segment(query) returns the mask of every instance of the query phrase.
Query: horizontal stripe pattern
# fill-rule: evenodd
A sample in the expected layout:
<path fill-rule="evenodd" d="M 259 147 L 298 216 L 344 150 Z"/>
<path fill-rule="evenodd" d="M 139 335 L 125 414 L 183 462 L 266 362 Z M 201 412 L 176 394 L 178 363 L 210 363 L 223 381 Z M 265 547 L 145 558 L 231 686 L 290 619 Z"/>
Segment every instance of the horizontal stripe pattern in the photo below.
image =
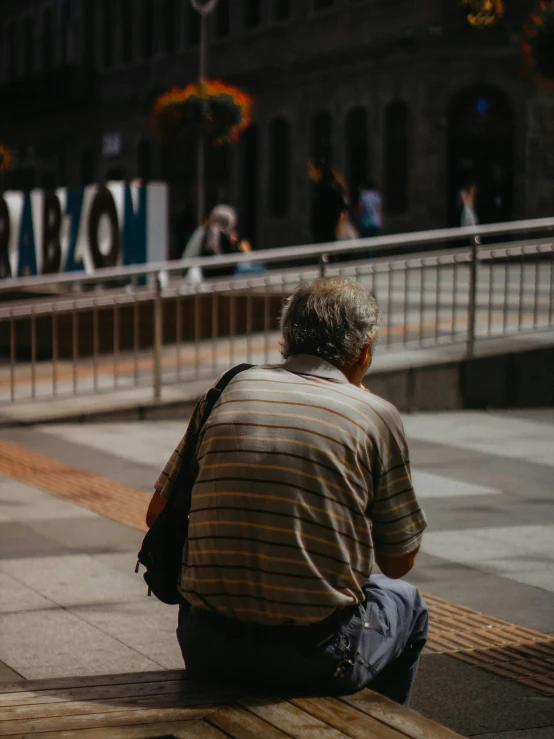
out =
<path fill-rule="evenodd" d="M 378 555 L 410 552 L 417 546 L 426 523 L 412 487 L 406 442 L 399 414 L 389 403 L 349 384 L 340 371 L 315 357 L 292 357 L 283 366 L 254 368 L 240 374 L 230 383 L 202 431 L 197 448 L 199 472 L 194 491 L 180 588 L 187 601 L 197 607 L 213 609 L 236 619 L 268 624 L 307 623 L 322 620 L 337 609 L 363 601 L 363 586 L 374 569 L 374 547 Z M 183 439 L 154 486 L 162 496 L 169 497 L 182 459 Z M 191 433 L 197 430 L 205 399 L 201 400 L 188 427 Z"/>

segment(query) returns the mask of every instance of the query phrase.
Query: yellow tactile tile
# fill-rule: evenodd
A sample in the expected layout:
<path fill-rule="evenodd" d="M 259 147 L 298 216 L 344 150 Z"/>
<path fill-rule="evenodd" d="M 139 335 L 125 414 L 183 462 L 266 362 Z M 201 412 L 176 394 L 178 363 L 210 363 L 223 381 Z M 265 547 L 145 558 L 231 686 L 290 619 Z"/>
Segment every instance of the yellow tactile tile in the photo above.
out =
<path fill-rule="evenodd" d="M 7 441 L 0 441 L 0 471 L 7 475 L 42 489 L 58 497 L 63 498 L 124 524 L 140 529 L 145 530 L 145 516 L 149 500 L 149 495 L 132 487 L 121 484 L 104 477 L 92 474 L 72 466 L 60 462 Z"/>

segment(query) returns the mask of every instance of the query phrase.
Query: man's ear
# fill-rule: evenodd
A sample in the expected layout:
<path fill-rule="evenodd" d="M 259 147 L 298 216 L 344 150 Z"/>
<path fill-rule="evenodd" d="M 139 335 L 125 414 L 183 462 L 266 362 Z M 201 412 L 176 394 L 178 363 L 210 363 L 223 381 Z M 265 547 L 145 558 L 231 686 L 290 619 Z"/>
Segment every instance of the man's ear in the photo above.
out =
<path fill-rule="evenodd" d="M 376 337 L 376 331 L 371 331 L 368 338 L 368 341 L 361 353 L 358 362 L 361 365 L 365 365 L 368 361 L 372 351 L 373 345 L 375 341 Z"/>
<path fill-rule="evenodd" d="M 368 342 L 364 347 L 361 352 L 357 361 L 357 365 L 361 367 L 365 367 L 368 363 L 371 351 L 372 342 Z"/>

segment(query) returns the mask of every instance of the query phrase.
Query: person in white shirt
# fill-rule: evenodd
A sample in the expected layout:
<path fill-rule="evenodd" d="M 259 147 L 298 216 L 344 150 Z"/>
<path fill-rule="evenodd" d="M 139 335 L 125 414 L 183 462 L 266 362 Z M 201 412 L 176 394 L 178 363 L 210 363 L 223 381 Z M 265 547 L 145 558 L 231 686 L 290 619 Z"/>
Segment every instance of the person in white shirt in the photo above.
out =
<path fill-rule="evenodd" d="M 357 209 L 357 225 L 361 237 L 365 238 L 379 236 L 382 230 L 383 224 L 383 211 L 382 198 L 376 187 L 375 182 L 370 178 L 363 183 L 360 191 L 358 208 Z"/>

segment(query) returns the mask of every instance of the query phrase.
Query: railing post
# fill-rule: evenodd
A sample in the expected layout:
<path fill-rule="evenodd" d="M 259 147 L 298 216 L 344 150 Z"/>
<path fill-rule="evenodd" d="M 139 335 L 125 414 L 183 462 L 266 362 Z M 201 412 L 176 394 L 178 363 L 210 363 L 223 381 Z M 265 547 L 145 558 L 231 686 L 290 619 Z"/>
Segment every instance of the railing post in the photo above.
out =
<path fill-rule="evenodd" d="M 468 359 L 474 357 L 475 345 L 476 315 L 477 287 L 478 246 L 480 242 L 478 235 L 471 238 L 472 240 L 470 270 L 468 305 L 468 328 L 467 349 L 466 353 Z"/>
<path fill-rule="evenodd" d="M 155 278 L 154 318 L 153 355 L 153 396 L 155 401 L 161 400 L 161 353 L 163 341 L 163 327 L 161 274 L 157 272 Z"/>
<path fill-rule="evenodd" d="M 325 277 L 326 273 L 326 269 L 329 261 L 329 256 L 326 254 L 322 254 L 319 258 L 320 273 L 320 277 Z"/>

